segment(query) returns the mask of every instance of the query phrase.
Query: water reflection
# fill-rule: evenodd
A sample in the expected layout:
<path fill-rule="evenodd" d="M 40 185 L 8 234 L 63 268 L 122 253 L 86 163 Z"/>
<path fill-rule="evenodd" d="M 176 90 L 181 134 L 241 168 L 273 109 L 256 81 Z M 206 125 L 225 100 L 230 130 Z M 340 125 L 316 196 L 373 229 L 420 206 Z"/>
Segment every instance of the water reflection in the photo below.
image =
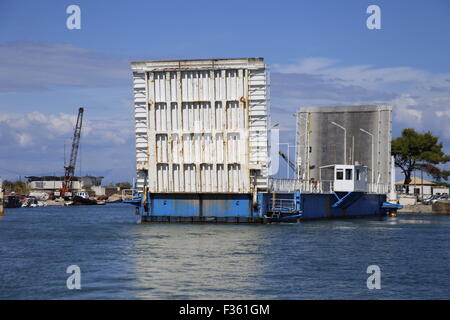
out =
<path fill-rule="evenodd" d="M 298 224 L 263 225 L 207 225 L 135 224 L 133 207 L 124 205 L 108 205 L 93 208 L 71 207 L 63 208 L 49 207 L 7 212 L 0 220 L 0 254 L 3 262 L 0 266 L 0 298 L 31 299 L 128 299 L 132 298 L 161 299 L 297 299 L 307 298 L 318 299 L 450 298 L 450 249 L 450 216 L 405 215 L 384 219 L 362 219 L 311 221 Z M 367 278 L 366 267 L 373 264 L 379 265 L 383 275 L 382 290 L 374 292 L 368 290 L 365 284 Z M 82 271 L 82 291 L 67 290 L 65 269 L 72 264 L 78 264 Z"/>
<path fill-rule="evenodd" d="M 261 253 L 266 243 L 264 236 L 267 226 L 201 225 L 148 225 L 144 224 L 134 229 L 133 234 L 136 240 L 134 246 L 134 253 L 131 257 L 135 263 L 134 271 L 137 281 L 137 287 L 144 289 L 135 294 L 139 298 L 206 299 L 210 298 L 219 299 L 232 299 L 238 297 L 244 299 L 254 299 L 258 297 L 251 293 L 253 284 L 248 280 L 260 277 L 262 272 L 262 258 Z"/>

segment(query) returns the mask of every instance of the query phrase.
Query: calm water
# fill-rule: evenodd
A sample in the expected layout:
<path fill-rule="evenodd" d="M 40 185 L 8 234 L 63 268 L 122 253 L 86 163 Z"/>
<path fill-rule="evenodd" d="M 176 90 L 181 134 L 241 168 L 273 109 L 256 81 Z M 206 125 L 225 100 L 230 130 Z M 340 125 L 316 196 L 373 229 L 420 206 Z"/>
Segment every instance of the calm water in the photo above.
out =
<path fill-rule="evenodd" d="M 383 220 L 366 219 L 311 222 L 289 225 L 167 225 L 134 224 L 134 208 L 123 203 L 96 207 L 52 207 L 28 209 L 7 209 L 6 215 L 0 218 L 0 298 L 6 299 L 212 299 L 367 299 L 450 298 L 450 216 L 401 215 Z M 382 271 L 381 290 L 368 290 L 366 286 L 366 267 L 373 264 L 379 265 Z M 66 286 L 66 267 L 74 264 L 81 268 L 81 290 L 68 290 Z"/>

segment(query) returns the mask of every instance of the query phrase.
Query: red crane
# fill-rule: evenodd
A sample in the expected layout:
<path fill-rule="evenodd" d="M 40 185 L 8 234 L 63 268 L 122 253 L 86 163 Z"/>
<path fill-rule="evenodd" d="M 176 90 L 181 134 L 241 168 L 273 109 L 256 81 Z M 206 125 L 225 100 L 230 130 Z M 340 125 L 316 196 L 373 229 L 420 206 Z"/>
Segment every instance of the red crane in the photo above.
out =
<path fill-rule="evenodd" d="M 72 180 L 74 175 L 77 157 L 78 150 L 80 141 L 80 137 L 82 125 L 84 108 L 79 108 L 77 120 L 74 132 L 71 152 L 69 164 L 64 166 L 65 170 L 64 178 L 61 191 L 60 192 L 61 196 L 65 196 L 66 192 L 70 192 L 72 187 Z"/>

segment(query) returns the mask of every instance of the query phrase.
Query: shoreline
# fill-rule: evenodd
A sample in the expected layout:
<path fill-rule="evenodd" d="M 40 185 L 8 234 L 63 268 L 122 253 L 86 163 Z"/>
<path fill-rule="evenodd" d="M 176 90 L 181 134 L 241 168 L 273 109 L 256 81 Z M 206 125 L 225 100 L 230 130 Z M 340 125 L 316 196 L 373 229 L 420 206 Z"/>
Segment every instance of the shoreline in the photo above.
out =
<path fill-rule="evenodd" d="M 450 215 L 450 202 L 439 202 L 432 205 L 417 204 L 413 205 L 405 205 L 404 208 L 400 209 L 397 211 L 398 213 L 417 214 L 421 214 L 444 215 Z"/>

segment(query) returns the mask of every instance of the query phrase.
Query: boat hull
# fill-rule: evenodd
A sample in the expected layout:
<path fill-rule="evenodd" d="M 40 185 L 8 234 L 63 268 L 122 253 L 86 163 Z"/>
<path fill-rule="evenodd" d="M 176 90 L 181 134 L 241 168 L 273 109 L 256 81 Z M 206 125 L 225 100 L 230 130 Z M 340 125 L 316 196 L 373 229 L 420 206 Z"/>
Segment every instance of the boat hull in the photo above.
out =
<path fill-rule="evenodd" d="M 97 205 L 97 201 L 95 200 L 88 199 L 78 196 L 74 196 L 72 200 L 72 204 L 70 205 Z"/>
<path fill-rule="evenodd" d="M 255 202 L 252 194 L 149 194 L 146 199 L 133 203 L 136 207 L 136 212 L 140 217 L 140 221 L 158 223 L 164 222 L 171 223 L 258 223 L 283 222 L 295 222 L 299 220 L 314 220 L 379 216 L 386 215 L 386 210 L 381 207 L 386 200 L 386 194 L 359 194 L 352 200 L 337 207 L 333 207 L 339 199 L 339 195 L 327 193 L 305 194 L 285 193 L 276 195 L 277 199 L 289 201 L 297 199 L 291 210 L 275 210 L 271 204 L 273 194 L 265 193 L 259 193 Z"/>

